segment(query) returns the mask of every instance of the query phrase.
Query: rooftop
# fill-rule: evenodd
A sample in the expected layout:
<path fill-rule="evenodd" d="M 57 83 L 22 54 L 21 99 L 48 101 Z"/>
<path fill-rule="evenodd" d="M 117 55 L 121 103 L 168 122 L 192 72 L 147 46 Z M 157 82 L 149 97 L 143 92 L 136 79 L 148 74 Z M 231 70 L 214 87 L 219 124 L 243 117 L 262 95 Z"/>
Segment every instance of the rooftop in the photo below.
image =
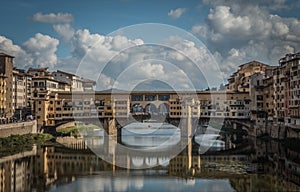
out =
<path fill-rule="evenodd" d="M 47 72 L 48 68 L 49 67 L 45 67 L 43 68 L 30 68 L 29 67 L 28 72 L 31 71 L 43 72 Z"/>
<path fill-rule="evenodd" d="M 266 64 L 258 61 L 253 60 L 253 61 L 248 62 L 240 65 L 239 67 L 242 67 L 246 65 L 250 65 L 257 64 L 266 66 L 270 66 Z"/>
<path fill-rule="evenodd" d="M 0 57 L 9 57 L 14 58 L 14 56 L 9 55 L 5 53 L 1 52 L 0 55 Z"/>

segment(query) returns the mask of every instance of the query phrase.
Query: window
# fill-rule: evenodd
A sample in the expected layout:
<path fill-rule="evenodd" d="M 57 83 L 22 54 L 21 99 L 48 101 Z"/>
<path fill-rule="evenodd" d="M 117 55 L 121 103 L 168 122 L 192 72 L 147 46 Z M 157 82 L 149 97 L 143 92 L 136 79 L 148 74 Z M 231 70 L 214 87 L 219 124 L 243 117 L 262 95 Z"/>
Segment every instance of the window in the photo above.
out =
<path fill-rule="evenodd" d="M 143 101 L 143 95 L 132 95 L 131 97 L 131 101 Z"/>
<path fill-rule="evenodd" d="M 156 99 L 156 95 L 145 95 L 145 101 L 155 101 Z"/>
<path fill-rule="evenodd" d="M 170 98 L 170 96 L 168 95 L 158 95 L 158 100 L 161 101 L 168 101 Z"/>
<path fill-rule="evenodd" d="M 258 101 L 262 101 L 263 100 L 263 96 L 261 95 L 257 95 L 257 99 Z"/>

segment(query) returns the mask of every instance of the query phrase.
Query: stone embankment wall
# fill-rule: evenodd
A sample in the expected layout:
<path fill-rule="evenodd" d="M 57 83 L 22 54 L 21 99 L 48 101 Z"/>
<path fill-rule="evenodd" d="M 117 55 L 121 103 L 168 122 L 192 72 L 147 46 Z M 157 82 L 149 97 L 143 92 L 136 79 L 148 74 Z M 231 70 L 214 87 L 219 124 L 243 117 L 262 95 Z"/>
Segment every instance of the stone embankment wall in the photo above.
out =
<path fill-rule="evenodd" d="M 22 135 L 30 133 L 37 133 L 37 123 L 35 119 L 34 121 L 26 122 L 15 123 L 7 124 L 1 124 L 0 127 L 0 137 L 8 137 L 12 135 Z"/>

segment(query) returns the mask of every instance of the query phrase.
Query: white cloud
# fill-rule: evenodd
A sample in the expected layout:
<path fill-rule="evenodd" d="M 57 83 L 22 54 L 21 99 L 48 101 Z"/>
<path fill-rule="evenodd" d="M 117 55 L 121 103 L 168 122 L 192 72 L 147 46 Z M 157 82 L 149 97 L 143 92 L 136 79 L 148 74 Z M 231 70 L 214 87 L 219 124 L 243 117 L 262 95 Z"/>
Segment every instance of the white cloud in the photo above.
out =
<path fill-rule="evenodd" d="M 19 46 L 14 44 L 13 41 L 3 36 L 0 36 L 0 52 L 4 52 L 15 57 L 14 62 L 16 67 L 21 68 L 25 67 L 29 62 L 30 64 L 31 60 L 27 55 L 25 51 Z"/>
<path fill-rule="evenodd" d="M 285 18 L 271 12 L 275 9 L 284 9 L 286 1 L 282 0 L 269 0 L 262 2 L 257 2 L 237 0 L 221 1 L 203 1 L 212 6 L 206 20 L 206 23 L 193 26 L 191 32 L 203 38 L 216 57 L 227 76 L 234 71 L 235 71 L 240 64 L 254 60 L 257 60 L 268 64 L 275 65 L 278 63 L 278 59 L 291 52 L 299 51 L 300 47 L 300 41 L 298 37 L 300 36 L 300 21 L 295 18 Z"/>
<path fill-rule="evenodd" d="M 59 13 L 55 14 L 55 13 L 44 14 L 40 13 L 36 13 L 33 17 L 32 19 L 35 21 L 39 22 L 48 23 L 56 24 L 61 23 L 69 23 L 73 21 L 74 19 L 73 15 L 69 13 Z"/>
<path fill-rule="evenodd" d="M 127 87 L 140 80 L 148 80 L 146 79 L 160 80 L 178 88 L 183 89 L 191 88 L 191 80 L 197 88 L 202 87 L 206 87 L 205 79 L 200 73 L 215 74 L 216 70 L 210 62 L 209 53 L 202 47 L 196 46 L 194 42 L 182 39 L 178 37 L 171 37 L 165 40 L 163 44 L 167 46 L 149 45 L 145 45 L 142 39 L 130 39 L 124 36 L 119 35 L 115 36 L 106 36 L 99 34 L 92 34 L 86 29 L 82 30 L 78 30 L 70 37 L 71 53 L 70 57 L 57 59 L 56 51 L 60 41 L 56 39 L 39 33 L 22 44 L 22 46 L 14 45 L 12 41 L 4 37 L 0 38 L 0 48 L 4 46 L 7 50 L 21 60 L 15 63 L 28 67 L 50 67 L 50 69 L 58 68 L 69 72 L 76 73 L 81 76 L 98 81 L 98 89 L 105 89 L 110 88 L 113 86 L 118 88 Z M 119 76 L 126 71 L 125 77 L 119 80 Z M 135 64 L 135 68 L 130 68 Z M 100 74 L 100 79 L 98 80 Z"/>
<path fill-rule="evenodd" d="M 60 35 L 65 42 L 69 41 L 73 36 L 75 32 L 75 30 L 69 25 L 71 24 L 56 24 L 54 25 L 53 26 L 54 30 Z"/>
<path fill-rule="evenodd" d="M 137 39 L 131 40 L 124 36 L 106 36 L 99 34 L 92 34 L 86 29 L 82 30 L 77 30 L 71 40 L 71 49 L 72 59 L 77 58 L 78 64 L 78 73 L 82 76 L 87 76 L 92 79 L 96 80 L 103 69 L 106 65 L 114 56 L 118 55 L 119 60 L 127 59 L 127 55 L 120 53 L 122 49 L 124 49 L 138 45 L 143 44 L 143 42 L 141 39 Z M 114 70 L 119 70 L 118 68 Z M 113 71 L 110 72 L 113 73 Z"/>
<path fill-rule="evenodd" d="M 55 66 L 57 62 L 57 57 L 55 53 L 57 49 L 59 42 L 58 40 L 46 35 L 38 33 L 36 35 L 28 40 L 21 45 L 23 46 L 16 45 L 9 39 L 3 36 L 0 36 L 0 50 L 15 57 L 14 62 L 14 66 L 19 68 L 38 67 L 38 66 L 43 67 L 50 67 L 50 68 Z"/>
<path fill-rule="evenodd" d="M 176 19 L 180 18 L 183 13 L 186 12 L 187 9 L 185 8 L 178 8 L 174 10 L 173 9 L 168 12 L 168 16 L 174 19 Z"/>
<path fill-rule="evenodd" d="M 25 50 L 27 55 L 32 59 L 32 65 L 36 66 L 53 68 L 57 63 L 57 57 L 56 53 L 59 42 L 58 40 L 47 35 L 42 35 L 44 34 L 37 33 L 36 35 L 28 40 L 22 44 L 23 49 Z"/>
<path fill-rule="evenodd" d="M 207 49 L 201 46 L 196 46 L 194 42 L 182 39 L 174 36 L 167 39 L 162 43 L 166 46 L 152 45 L 145 45 L 133 47 L 124 51 L 116 56 L 109 62 L 101 73 L 106 75 L 106 77 L 110 77 L 109 81 L 106 79 L 105 83 L 98 82 L 99 85 L 113 85 L 112 81 L 116 80 L 119 89 L 125 89 L 130 90 L 134 84 L 148 80 L 160 80 L 179 89 L 190 89 L 194 86 L 198 89 L 207 87 L 209 83 L 215 83 L 215 85 L 219 85 L 222 80 L 223 75 L 218 71 L 218 67 L 214 62 Z M 89 64 L 93 63 L 94 67 L 90 66 L 85 68 L 94 69 L 89 72 L 95 73 L 98 66 L 96 66 L 95 62 L 84 62 Z"/>

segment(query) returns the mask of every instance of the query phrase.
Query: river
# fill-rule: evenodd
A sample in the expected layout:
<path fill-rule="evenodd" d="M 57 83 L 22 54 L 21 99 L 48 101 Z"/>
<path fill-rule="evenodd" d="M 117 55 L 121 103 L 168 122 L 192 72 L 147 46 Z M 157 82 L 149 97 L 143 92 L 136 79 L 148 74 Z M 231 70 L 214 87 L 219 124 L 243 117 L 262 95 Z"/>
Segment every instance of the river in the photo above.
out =
<path fill-rule="evenodd" d="M 152 153 L 152 156 L 139 156 L 123 152 L 114 158 L 114 154 L 118 151 L 118 146 L 105 145 L 106 137 L 100 134 L 85 141 L 81 138 L 64 137 L 66 138 L 56 138 L 56 142 L 48 142 L 41 146 L 34 146 L 32 150 L 1 158 L 0 163 L 0 191 L 8 192 L 13 191 L 78 191 L 82 192 L 87 191 L 164 191 L 242 191 L 300 191 L 300 153 L 285 147 L 279 142 L 268 139 L 260 139 L 243 136 L 224 134 L 216 138 L 223 144 L 217 145 L 202 154 L 197 138 L 185 150 L 178 154 L 170 157 L 164 152 L 165 148 L 158 153 Z M 134 148 L 144 140 L 145 144 L 142 150 L 146 150 L 147 155 L 151 153 L 152 147 L 162 142 L 156 138 L 160 138 L 148 132 L 146 136 L 139 133 L 130 133 L 130 131 L 123 135 L 123 145 Z M 97 155 L 96 146 L 107 153 L 116 162 L 121 159 L 125 166 L 114 165 Z M 169 145 L 177 145 L 178 139 L 178 132 L 175 128 L 173 134 L 168 131 L 159 132 L 161 139 L 165 140 L 166 133 L 176 137 L 170 141 Z M 151 168 L 141 170 L 146 165 Z M 198 140 L 204 138 L 199 135 Z M 206 136 L 207 140 L 212 136 Z M 90 142 L 89 147 L 85 144 Z"/>

